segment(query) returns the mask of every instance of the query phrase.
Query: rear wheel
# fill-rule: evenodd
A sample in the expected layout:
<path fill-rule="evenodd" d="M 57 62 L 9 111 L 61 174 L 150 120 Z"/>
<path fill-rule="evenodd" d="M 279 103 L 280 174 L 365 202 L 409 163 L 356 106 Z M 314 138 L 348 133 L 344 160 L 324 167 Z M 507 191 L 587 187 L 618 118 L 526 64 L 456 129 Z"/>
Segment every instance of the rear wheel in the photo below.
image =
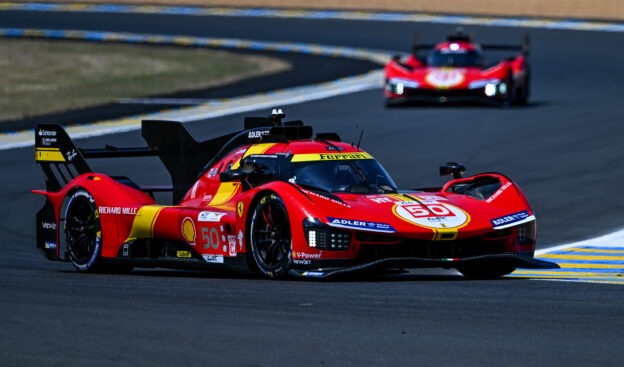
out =
<path fill-rule="evenodd" d="M 80 271 L 87 272 L 96 270 L 100 257 L 102 240 L 100 219 L 94 199 L 87 191 L 82 189 L 73 193 L 68 202 L 65 214 L 65 233 L 67 245 L 68 256 L 74 267 Z"/>
<path fill-rule="evenodd" d="M 292 264 L 291 247 L 292 237 L 289 219 L 284 203 L 278 195 L 272 193 L 264 196 L 259 200 L 253 212 L 250 225 L 250 244 L 252 256 L 257 268 L 265 275 L 271 278 L 282 278 L 286 277 Z"/>
<path fill-rule="evenodd" d="M 457 269 L 464 277 L 474 279 L 493 279 L 501 277 L 505 275 L 509 274 L 515 270 L 515 268 L 507 266 L 472 266 L 468 267 L 461 267 Z"/>

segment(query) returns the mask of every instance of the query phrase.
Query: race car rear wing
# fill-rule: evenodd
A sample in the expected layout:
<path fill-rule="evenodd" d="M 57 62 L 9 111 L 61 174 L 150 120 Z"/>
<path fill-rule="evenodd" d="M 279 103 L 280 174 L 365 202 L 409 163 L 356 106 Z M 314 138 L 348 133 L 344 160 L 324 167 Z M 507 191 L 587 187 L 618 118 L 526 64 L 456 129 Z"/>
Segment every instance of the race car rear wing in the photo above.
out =
<path fill-rule="evenodd" d="M 50 192 L 58 191 L 76 177 L 82 174 L 92 172 L 85 158 L 104 158 L 127 157 L 154 156 L 159 153 L 147 148 L 118 148 L 107 145 L 104 149 L 84 149 L 76 147 L 63 127 L 55 124 L 37 124 L 35 131 L 35 159 L 42 169 L 46 177 L 46 190 Z"/>
<path fill-rule="evenodd" d="M 480 44 L 476 42 L 483 50 L 498 51 L 519 51 L 525 57 L 529 56 L 530 47 L 530 37 L 528 33 L 524 37 L 522 45 L 500 44 Z M 431 50 L 436 47 L 436 44 L 419 44 L 419 35 L 415 33 L 412 46 L 412 53 L 416 56 L 418 56 L 419 52 L 423 50 Z M 473 42 L 471 36 L 452 34 L 447 37 L 447 41 L 450 42 L 456 41 Z"/>
<path fill-rule="evenodd" d="M 173 191 L 174 202 L 178 201 L 192 184 L 197 177 L 197 173 L 203 166 L 206 160 L 215 155 L 221 145 L 228 141 L 234 134 L 227 135 L 203 142 L 197 142 L 183 126 L 180 122 L 172 121 L 147 121 L 142 121 L 142 135 L 149 145 L 145 147 L 132 147 L 120 148 L 108 145 L 103 148 L 93 149 L 80 148 L 76 146 L 62 126 L 54 124 L 38 124 L 35 130 L 35 159 L 45 174 L 46 180 L 46 190 L 50 192 L 56 192 L 60 190 L 72 180 L 82 174 L 93 172 L 86 160 L 92 158 L 118 158 L 158 156 L 169 172 L 172 180 L 172 186 L 138 187 L 147 192 L 164 191 Z"/>

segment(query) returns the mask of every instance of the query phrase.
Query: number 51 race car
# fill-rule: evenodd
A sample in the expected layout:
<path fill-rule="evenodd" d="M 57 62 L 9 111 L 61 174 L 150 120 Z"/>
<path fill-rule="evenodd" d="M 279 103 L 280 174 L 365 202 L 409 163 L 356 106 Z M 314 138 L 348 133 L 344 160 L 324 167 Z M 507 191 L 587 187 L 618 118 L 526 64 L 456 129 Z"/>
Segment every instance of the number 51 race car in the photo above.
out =
<path fill-rule="evenodd" d="M 516 268 L 557 268 L 556 264 L 533 258 L 536 241 L 536 221 L 534 213 L 517 185 L 501 174 L 487 173 L 462 178 L 463 165 L 452 163 L 442 166 L 440 174 L 454 176 L 442 188 L 400 191 L 389 175 L 372 156 L 355 145 L 342 142 L 336 133 L 313 133 L 313 129 L 300 121 L 282 122 L 283 112 L 275 111 L 269 118 L 246 118 L 244 130 L 200 142 L 195 141 L 180 122 L 168 121 L 142 121 L 142 133 L 148 147 L 88 149 L 77 148 L 61 126 L 49 124 L 37 125 L 35 156 L 46 177 L 46 190 L 32 190 L 46 197 L 45 204 L 36 216 L 37 246 L 49 260 L 69 260 L 78 271 L 128 271 L 135 267 L 161 267 L 185 269 L 222 269 L 263 274 L 271 279 L 289 276 L 323 278 L 346 273 L 427 267 L 455 268 L 467 277 L 492 278 L 508 274 Z M 159 156 L 172 178 L 172 186 L 139 186 L 128 178 L 93 172 L 85 159 Z M 173 205 L 155 202 L 161 191 L 172 192 Z"/>
<path fill-rule="evenodd" d="M 441 103 L 462 102 L 472 102 L 508 106 L 513 104 L 524 105 L 528 103 L 530 88 L 530 66 L 528 61 L 529 47 L 529 39 L 527 34 L 523 45 L 479 44 L 460 29 L 454 34 L 449 35 L 446 41 L 433 45 L 422 45 L 415 41 L 412 52 L 406 57 L 396 56 L 385 65 L 385 83 L 384 94 L 387 107 L 409 102 Z M 484 52 L 495 52 L 518 51 L 517 55 L 492 61 L 486 61 Z M 429 50 L 426 56 L 420 54 L 423 49 Z"/>

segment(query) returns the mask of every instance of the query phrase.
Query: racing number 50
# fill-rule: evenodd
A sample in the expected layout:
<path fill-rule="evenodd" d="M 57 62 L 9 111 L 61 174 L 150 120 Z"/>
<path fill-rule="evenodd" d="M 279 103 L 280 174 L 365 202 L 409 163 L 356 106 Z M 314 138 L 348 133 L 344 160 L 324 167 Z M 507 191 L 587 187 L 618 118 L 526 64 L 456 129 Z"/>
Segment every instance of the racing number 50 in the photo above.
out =
<path fill-rule="evenodd" d="M 427 205 L 415 204 L 413 205 L 405 206 L 405 208 L 413 217 L 417 218 L 421 217 L 442 216 L 448 216 L 452 214 L 450 210 L 441 204 L 433 204 Z"/>
<path fill-rule="evenodd" d="M 219 234 L 216 228 L 209 228 L 203 227 L 201 233 L 202 239 L 204 243 L 204 248 L 208 248 L 211 247 L 216 250 L 217 249 L 218 249 L 220 245 L 220 241 Z"/>

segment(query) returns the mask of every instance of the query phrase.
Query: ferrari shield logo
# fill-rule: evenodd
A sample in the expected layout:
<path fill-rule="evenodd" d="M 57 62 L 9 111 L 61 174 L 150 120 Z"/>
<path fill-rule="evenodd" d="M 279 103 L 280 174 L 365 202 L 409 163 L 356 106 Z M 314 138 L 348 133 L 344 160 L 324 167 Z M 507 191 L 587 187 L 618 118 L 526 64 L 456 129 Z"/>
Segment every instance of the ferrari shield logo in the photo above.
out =
<path fill-rule="evenodd" d="M 237 212 L 239 217 L 242 217 L 244 209 L 244 203 L 242 202 L 238 202 L 237 205 Z"/>

